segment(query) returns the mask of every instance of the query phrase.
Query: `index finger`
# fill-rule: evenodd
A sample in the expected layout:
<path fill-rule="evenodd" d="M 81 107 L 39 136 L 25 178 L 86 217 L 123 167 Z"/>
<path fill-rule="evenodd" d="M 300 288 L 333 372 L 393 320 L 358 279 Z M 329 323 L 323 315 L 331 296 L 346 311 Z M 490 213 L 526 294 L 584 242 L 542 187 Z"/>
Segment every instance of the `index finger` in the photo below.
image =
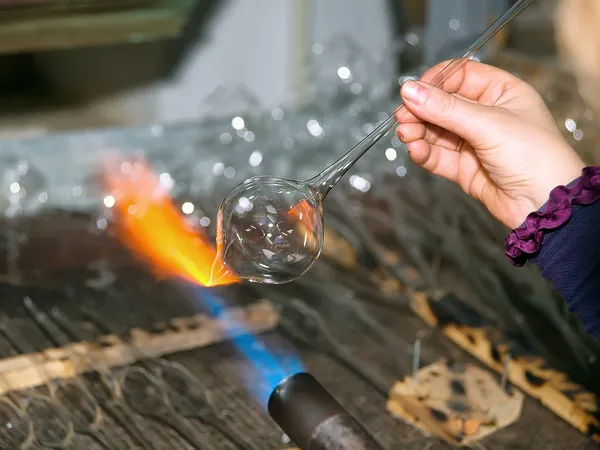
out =
<path fill-rule="evenodd" d="M 457 94 L 469 100 L 480 102 L 486 94 L 492 91 L 498 91 L 501 93 L 522 82 L 518 78 L 507 72 L 495 67 L 472 60 L 469 60 L 453 73 L 449 76 L 440 74 L 447 68 L 451 61 L 446 61 L 436 65 L 426 71 L 421 78 L 420 81 L 431 84 L 436 84 L 446 92 L 453 94 Z M 438 76 L 445 76 L 448 78 L 440 83 L 435 83 Z"/>

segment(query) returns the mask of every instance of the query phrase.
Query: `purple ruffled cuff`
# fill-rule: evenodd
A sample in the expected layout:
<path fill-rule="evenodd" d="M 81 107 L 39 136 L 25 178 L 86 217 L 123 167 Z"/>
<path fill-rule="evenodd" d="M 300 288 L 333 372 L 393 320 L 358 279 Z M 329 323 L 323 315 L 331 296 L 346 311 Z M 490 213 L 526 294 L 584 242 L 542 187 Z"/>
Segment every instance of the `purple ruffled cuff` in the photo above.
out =
<path fill-rule="evenodd" d="M 513 265 L 520 267 L 524 265 L 530 257 L 537 254 L 540 250 L 545 235 L 567 223 L 571 217 L 571 210 L 572 204 L 581 205 L 589 205 L 600 199 L 600 167 L 587 167 L 582 170 L 582 176 L 567 186 L 559 186 L 551 191 L 548 202 L 539 210 L 528 215 L 524 223 L 518 228 L 513 230 L 505 239 L 505 253 Z"/>

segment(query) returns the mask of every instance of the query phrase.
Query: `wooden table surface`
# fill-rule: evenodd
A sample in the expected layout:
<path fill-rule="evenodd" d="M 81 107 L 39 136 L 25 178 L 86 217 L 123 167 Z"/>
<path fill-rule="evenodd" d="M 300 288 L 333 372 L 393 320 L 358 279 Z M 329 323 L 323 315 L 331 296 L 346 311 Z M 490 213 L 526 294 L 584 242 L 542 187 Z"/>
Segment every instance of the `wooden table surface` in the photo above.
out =
<path fill-rule="evenodd" d="M 212 292 L 229 304 L 246 304 L 258 297 L 272 292 L 271 300 L 285 307 L 292 294 L 317 311 L 322 317 L 326 332 L 341 346 L 333 350 L 322 343 L 323 331 L 293 316 L 285 316 L 300 333 L 309 332 L 311 346 L 288 334 L 289 328 L 281 328 L 260 338 L 267 348 L 279 355 L 297 354 L 303 366 L 325 385 L 335 397 L 373 433 L 387 449 L 434 450 L 450 448 L 447 444 L 428 438 L 415 429 L 391 417 L 385 410 L 387 391 L 394 381 L 410 373 L 412 362 L 412 341 L 425 324 L 401 307 L 382 306 L 368 300 L 357 300 L 360 308 L 350 299 L 340 301 L 333 292 L 328 298 L 320 297 L 300 285 L 290 285 L 285 290 L 276 287 L 257 293 L 252 285 L 221 288 Z M 133 326 L 147 327 L 159 320 L 188 315 L 201 311 L 202 300 L 188 294 L 170 281 L 157 283 L 154 278 L 134 264 L 127 255 L 114 251 L 109 258 L 113 262 L 103 268 L 106 286 L 101 288 L 97 270 L 85 267 L 74 246 L 69 249 L 80 268 L 62 268 L 23 287 L 7 281 L 1 286 L 2 322 L 23 336 L 28 345 L 38 350 L 52 346 L 52 342 L 23 307 L 23 297 L 28 296 L 49 316 L 56 307 L 69 318 L 71 324 L 91 336 L 102 334 L 104 326 L 116 333 L 122 333 Z M 201 381 L 213 395 L 226 423 L 247 439 L 249 448 L 277 450 L 289 447 L 281 432 L 245 387 L 258 381 L 253 365 L 240 354 L 231 342 L 171 355 L 166 359 L 182 364 Z M 538 401 L 527 398 L 521 421 L 485 439 L 479 447 L 490 450 L 511 449 L 536 450 L 568 449 L 579 450 L 597 448 L 581 434 L 547 410 Z M 153 404 L 139 398 L 140 405 L 130 405 L 136 422 L 144 431 L 149 446 L 156 449 L 199 448 L 186 441 L 172 424 L 183 420 L 194 429 L 205 448 L 223 449 L 236 448 L 221 434 L 193 418 L 187 419 L 178 412 L 166 409 L 169 420 L 159 421 L 150 408 Z M 434 334 L 424 340 L 422 365 L 444 356 L 466 363 L 474 360 L 442 337 Z M 37 435 L 60 435 L 66 425 L 46 410 L 32 410 L 30 414 Z M 107 407 L 103 432 L 130 448 L 145 448 L 136 442 L 131 431 L 118 423 Z M 105 448 L 89 434 L 75 430 L 69 449 Z M 81 377 L 103 408 L 105 396 L 96 376 Z M 5 357 L 20 351 L 0 332 L 0 355 Z M 81 224 L 81 217 L 70 219 L 61 216 L 62 228 L 70 234 Z M 0 448 L 17 438 L 3 428 L 0 432 Z M 356 363 L 350 365 L 337 353 L 341 347 Z M 87 309 L 95 312 L 93 321 L 82 313 Z M 45 287 L 36 286 L 41 279 L 51 284 Z M 57 240 L 66 238 L 56 230 Z M 376 336 L 387 335 L 385 342 Z M 28 393 L 20 393 L 19 398 L 27 397 Z"/>

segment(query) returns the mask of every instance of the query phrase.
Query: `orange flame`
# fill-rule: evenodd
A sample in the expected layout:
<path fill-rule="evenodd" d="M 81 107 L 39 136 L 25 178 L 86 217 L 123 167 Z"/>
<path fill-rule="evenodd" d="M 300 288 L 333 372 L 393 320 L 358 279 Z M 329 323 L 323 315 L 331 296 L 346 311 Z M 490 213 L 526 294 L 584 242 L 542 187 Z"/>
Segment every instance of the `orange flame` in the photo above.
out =
<path fill-rule="evenodd" d="M 223 272 L 224 264 L 217 256 L 216 251 L 205 234 L 193 229 L 174 205 L 167 191 L 160 183 L 159 179 L 142 160 L 124 161 L 112 160 L 106 166 L 103 176 L 104 183 L 114 199 L 115 229 L 122 242 L 141 260 L 148 263 L 159 276 L 179 277 L 203 286 L 213 286 L 237 283 L 240 280 L 228 271 Z M 218 279 L 214 279 L 211 275 L 214 266 L 221 271 Z"/>

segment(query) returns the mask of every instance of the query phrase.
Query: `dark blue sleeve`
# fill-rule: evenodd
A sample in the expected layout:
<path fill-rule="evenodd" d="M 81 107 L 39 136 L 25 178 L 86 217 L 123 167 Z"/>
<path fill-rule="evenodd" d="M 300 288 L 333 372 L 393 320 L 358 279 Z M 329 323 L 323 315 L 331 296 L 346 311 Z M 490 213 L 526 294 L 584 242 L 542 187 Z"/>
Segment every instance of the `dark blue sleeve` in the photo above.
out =
<path fill-rule="evenodd" d="M 556 289 L 568 303 L 569 310 L 580 318 L 586 330 L 600 342 L 600 200 L 588 205 L 572 205 L 572 216 L 568 222 L 545 236 L 540 251 L 531 261 L 541 269 L 543 277 L 551 281 Z"/>

